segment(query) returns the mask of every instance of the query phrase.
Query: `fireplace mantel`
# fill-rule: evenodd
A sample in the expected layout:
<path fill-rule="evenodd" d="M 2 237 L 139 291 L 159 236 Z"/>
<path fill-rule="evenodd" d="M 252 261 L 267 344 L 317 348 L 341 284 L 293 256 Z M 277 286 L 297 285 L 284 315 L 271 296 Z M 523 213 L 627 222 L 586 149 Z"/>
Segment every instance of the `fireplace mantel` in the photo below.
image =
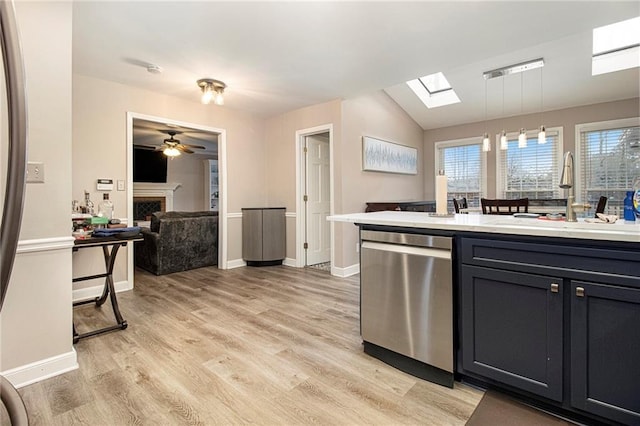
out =
<path fill-rule="evenodd" d="M 133 195 L 134 199 L 137 197 L 161 197 L 165 198 L 165 206 L 167 211 L 173 211 L 173 201 L 174 191 L 182 185 L 179 183 L 139 183 L 133 182 Z"/>

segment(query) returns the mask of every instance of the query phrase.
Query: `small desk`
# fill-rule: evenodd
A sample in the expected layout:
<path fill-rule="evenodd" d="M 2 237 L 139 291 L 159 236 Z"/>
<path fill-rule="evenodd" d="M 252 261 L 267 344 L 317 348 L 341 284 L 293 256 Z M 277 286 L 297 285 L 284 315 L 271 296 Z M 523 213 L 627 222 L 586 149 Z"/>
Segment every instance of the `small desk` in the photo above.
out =
<path fill-rule="evenodd" d="M 75 240 L 73 250 L 75 252 L 82 248 L 98 247 L 102 248 L 104 257 L 106 272 L 101 274 L 92 275 L 73 278 L 72 283 L 105 277 L 105 282 L 103 292 L 100 297 L 74 302 L 73 306 L 82 305 L 95 302 L 96 307 L 100 307 L 106 300 L 109 296 L 116 321 L 115 325 L 79 334 L 73 324 L 73 344 L 77 343 L 80 339 L 120 329 L 126 329 L 129 324 L 123 319 L 119 309 L 112 276 L 116 258 L 119 248 L 126 245 L 131 241 L 143 241 L 142 235 L 138 235 L 130 238 L 106 237 L 99 237 Z"/>

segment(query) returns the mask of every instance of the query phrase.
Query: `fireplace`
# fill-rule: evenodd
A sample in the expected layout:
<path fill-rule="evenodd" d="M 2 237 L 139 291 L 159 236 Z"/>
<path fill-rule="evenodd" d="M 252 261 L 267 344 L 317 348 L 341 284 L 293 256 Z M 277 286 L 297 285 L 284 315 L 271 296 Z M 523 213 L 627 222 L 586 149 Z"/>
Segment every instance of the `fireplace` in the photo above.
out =
<path fill-rule="evenodd" d="M 150 220 L 150 215 L 157 211 L 173 211 L 173 199 L 174 191 L 181 185 L 177 183 L 134 183 L 133 188 L 133 212 L 134 220 L 139 221 L 146 221 Z"/>
<path fill-rule="evenodd" d="M 166 202 L 164 197 L 135 197 L 133 203 L 133 217 L 135 221 L 149 221 L 152 213 L 160 211 L 162 212 L 166 211 Z"/>

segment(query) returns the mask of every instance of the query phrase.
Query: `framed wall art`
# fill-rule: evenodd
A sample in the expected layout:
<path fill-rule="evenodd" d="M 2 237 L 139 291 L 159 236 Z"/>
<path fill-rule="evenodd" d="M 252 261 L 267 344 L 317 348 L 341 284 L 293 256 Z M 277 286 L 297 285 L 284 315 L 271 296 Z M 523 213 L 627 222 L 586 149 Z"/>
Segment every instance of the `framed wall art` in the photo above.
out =
<path fill-rule="evenodd" d="M 366 136 L 363 136 L 363 152 L 362 154 L 364 171 L 371 171 L 417 175 L 417 148 L 402 145 Z"/>

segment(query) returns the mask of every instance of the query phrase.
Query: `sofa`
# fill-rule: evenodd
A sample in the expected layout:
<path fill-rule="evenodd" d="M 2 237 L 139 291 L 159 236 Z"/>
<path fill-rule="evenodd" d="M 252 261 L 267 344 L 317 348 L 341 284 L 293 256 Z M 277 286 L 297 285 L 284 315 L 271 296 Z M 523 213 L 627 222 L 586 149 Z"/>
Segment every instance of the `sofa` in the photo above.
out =
<path fill-rule="evenodd" d="M 162 275 L 208 266 L 217 265 L 218 253 L 218 212 L 207 211 L 197 212 L 156 212 L 151 215 L 150 227 L 140 230 L 145 240 L 134 244 L 136 266 L 155 274 Z"/>

